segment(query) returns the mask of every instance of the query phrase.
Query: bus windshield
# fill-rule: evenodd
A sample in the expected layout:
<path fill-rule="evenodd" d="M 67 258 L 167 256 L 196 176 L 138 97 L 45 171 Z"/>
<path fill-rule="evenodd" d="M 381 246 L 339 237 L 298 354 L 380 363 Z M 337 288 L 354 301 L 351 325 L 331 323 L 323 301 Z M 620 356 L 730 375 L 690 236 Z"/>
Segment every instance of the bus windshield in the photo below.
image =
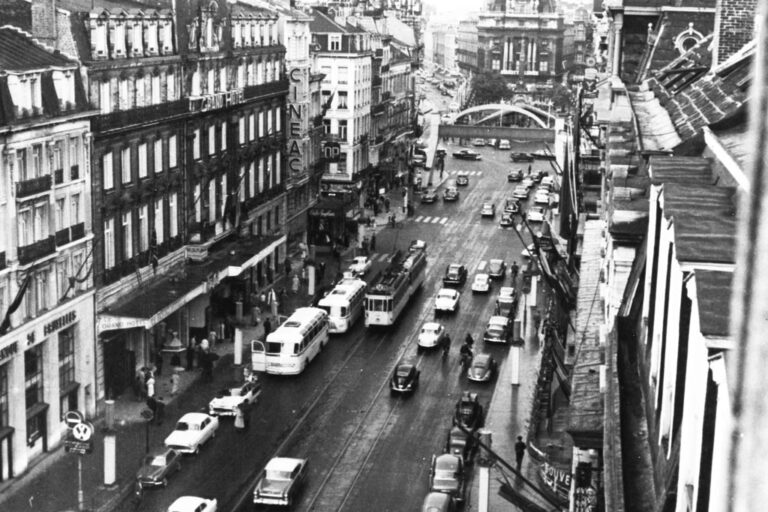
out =
<path fill-rule="evenodd" d="M 275 355 L 281 353 L 282 345 L 282 343 L 278 342 L 267 342 L 266 345 L 266 353 Z"/>

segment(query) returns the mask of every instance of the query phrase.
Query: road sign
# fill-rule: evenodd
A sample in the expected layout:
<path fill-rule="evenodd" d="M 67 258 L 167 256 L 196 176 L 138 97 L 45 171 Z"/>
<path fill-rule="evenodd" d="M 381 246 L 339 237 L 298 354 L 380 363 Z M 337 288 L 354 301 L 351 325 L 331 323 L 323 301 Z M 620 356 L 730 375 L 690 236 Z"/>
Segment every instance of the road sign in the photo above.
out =
<path fill-rule="evenodd" d="M 72 427 L 72 434 L 74 438 L 78 441 L 86 442 L 90 440 L 93 434 L 93 429 L 92 425 L 88 422 L 82 422 L 84 423 L 79 423 Z"/>
<path fill-rule="evenodd" d="M 149 421 L 150 421 L 154 418 L 154 414 L 152 410 L 150 409 L 145 409 L 140 412 L 142 418 L 143 418 Z"/>
<path fill-rule="evenodd" d="M 75 410 L 71 410 L 66 413 L 64 419 L 66 423 L 69 428 L 73 428 L 74 426 L 83 422 L 84 418 L 83 414 L 79 411 Z"/>
<path fill-rule="evenodd" d="M 64 445 L 65 443 L 65 451 L 69 453 L 73 453 L 81 455 L 88 454 L 92 453 L 93 447 L 93 441 L 79 441 L 71 439 L 66 439 Z"/>

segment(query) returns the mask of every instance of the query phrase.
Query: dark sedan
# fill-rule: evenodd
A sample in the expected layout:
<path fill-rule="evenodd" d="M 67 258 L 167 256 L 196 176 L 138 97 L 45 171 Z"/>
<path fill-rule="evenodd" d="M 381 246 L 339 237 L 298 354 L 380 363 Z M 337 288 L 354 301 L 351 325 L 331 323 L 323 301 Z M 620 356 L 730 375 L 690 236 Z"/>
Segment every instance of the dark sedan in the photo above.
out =
<path fill-rule="evenodd" d="M 489 270 L 488 272 L 491 279 L 504 279 L 506 271 L 506 264 L 503 260 L 499 259 L 493 259 L 489 261 Z"/>
<path fill-rule="evenodd" d="M 477 444 L 474 437 L 468 434 L 457 426 L 452 426 L 449 431 L 446 442 L 445 452 L 461 457 L 464 463 L 468 465 L 472 463 L 474 455 L 477 450 Z"/>
<path fill-rule="evenodd" d="M 446 285 L 454 285 L 459 286 L 463 285 L 466 281 L 467 277 L 467 268 L 463 265 L 453 263 L 455 264 L 451 264 L 447 267 L 445 275 L 442 282 Z"/>
<path fill-rule="evenodd" d="M 420 374 L 420 370 L 418 370 L 415 364 L 407 362 L 401 362 L 396 367 L 390 381 L 390 389 L 392 394 L 405 393 L 411 393 L 418 387 Z"/>
<path fill-rule="evenodd" d="M 499 223 L 501 227 L 510 227 L 514 226 L 514 218 L 513 214 L 506 212 L 505 211 L 502 215 Z"/>
<path fill-rule="evenodd" d="M 469 430 L 473 431 L 483 427 L 484 423 L 484 412 L 483 407 L 479 402 L 477 393 L 472 393 L 468 391 L 464 391 L 461 397 L 455 407 L 455 411 L 453 421 L 453 425 L 460 425 Z"/>
<path fill-rule="evenodd" d="M 462 149 L 453 153 L 453 157 L 457 159 L 470 160 L 480 160 L 481 156 L 478 152 L 468 149 Z"/>
<path fill-rule="evenodd" d="M 443 201 L 457 201 L 459 198 L 459 192 L 457 187 L 453 186 L 448 186 L 450 187 L 445 188 L 443 194 Z"/>
<path fill-rule="evenodd" d="M 467 372 L 468 379 L 475 382 L 488 382 L 492 380 L 496 374 L 497 370 L 497 363 L 493 357 L 487 353 L 481 353 L 474 356 Z"/>
<path fill-rule="evenodd" d="M 437 194 L 435 190 L 431 188 L 429 188 L 423 192 L 421 196 L 421 203 L 434 203 L 437 199 Z"/>
<path fill-rule="evenodd" d="M 522 152 L 514 152 L 512 153 L 511 154 L 511 160 L 517 162 L 529 162 L 534 160 L 534 158 L 531 154 Z"/>
<path fill-rule="evenodd" d="M 469 183 L 469 175 L 467 171 L 459 171 L 457 174 L 456 180 L 456 184 L 459 186 L 467 186 Z"/>
<path fill-rule="evenodd" d="M 510 182 L 518 182 L 523 180 L 524 174 L 522 169 L 513 169 L 508 172 L 507 177 L 507 181 Z"/>
<path fill-rule="evenodd" d="M 181 455 L 176 451 L 169 448 L 163 447 L 157 449 L 150 454 L 145 456 L 136 476 L 138 486 L 142 488 L 159 486 L 166 487 L 168 483 L 168 477 L 177 472 L 181 469 Z"/>

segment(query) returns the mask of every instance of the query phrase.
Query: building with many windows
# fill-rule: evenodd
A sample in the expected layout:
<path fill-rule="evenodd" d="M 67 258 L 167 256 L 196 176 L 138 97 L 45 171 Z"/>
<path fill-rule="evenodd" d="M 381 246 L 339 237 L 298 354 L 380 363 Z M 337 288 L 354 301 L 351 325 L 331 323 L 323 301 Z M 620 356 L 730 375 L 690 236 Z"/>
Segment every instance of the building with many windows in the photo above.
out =
<path fill-rule="evenodd" d="M 94 113 L 87 103 L 80 66 L 75 59 L 45 47 L 19 28 L 0 26 L 0 234 L 0 331 L 0 481 L 22 473 L 35 458 L 57 445 L 66 429 L 62 416 L 69 410 L 81 410 L 92 416 L 95 410 L 96 387 L 93 268 L 92 254 L 98 248 L 92 233 L 90 151 L 91 143 L 90 121 Z"/>
<path fill-rule="evenodd" d="M 478 40 L 477 19 L 473 18 L 467 20 L 463 20 L 459 22 L 456 38 L 456 52 L 457 64 L 460 70 L 467 75 L 471 75 L 477 72 L 477 60 Z"/>

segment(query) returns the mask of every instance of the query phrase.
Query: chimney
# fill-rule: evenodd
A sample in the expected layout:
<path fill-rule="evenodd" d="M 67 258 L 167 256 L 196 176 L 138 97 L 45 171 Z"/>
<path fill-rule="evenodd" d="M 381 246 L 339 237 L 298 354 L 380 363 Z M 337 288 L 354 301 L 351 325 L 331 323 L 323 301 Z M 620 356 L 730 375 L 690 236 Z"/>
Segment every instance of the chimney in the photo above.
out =
<path fill-rule="evenodd" d="M 31 32 L 33 37 L 42 43 L 55 48 L 57 40 L 56 11 L 56 0 L 32 0 L 31 7 Z"/>
<path fill-rule="evenodd" d="M 715 17 L 712 67 L 716 67 L 737 52 L 747 43 L 754 39 L 755 33 L 756 0 L 717 0 Z"/>

